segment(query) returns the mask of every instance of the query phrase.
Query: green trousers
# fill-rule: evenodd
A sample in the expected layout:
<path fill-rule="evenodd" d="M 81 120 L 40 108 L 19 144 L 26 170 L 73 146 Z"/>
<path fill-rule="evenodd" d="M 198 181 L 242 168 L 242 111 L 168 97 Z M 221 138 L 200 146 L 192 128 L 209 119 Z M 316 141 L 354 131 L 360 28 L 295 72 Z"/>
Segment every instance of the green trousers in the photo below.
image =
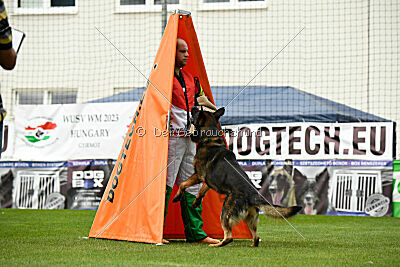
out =
<path fill-rule="evenodd" d="M 194 242 L 202 240 L 208 236 L 202 229 L 203 225 L 202 214 L 202 205 L 196 208 L 192 208 L 192 204 L 196 197 L 190 193 L 184 192 L 182 199 L 180 203 L 181 209 L 181 214 L 185 230 L 185 234 L 187 242 Z M 167 214 L 168 204 L 171 194 L 172 188 L 168 186 L 166 188 L 165 207 L 164 220 Z"/>

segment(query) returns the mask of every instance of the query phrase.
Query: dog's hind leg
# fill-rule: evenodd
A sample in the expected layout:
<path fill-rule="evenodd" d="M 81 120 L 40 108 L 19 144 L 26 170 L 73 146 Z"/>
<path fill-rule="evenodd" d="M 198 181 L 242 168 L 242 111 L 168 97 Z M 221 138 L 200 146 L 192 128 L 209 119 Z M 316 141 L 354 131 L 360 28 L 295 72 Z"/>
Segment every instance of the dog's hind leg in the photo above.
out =
<path fill-rule="evenodd" d="M 173 201 L 174 203 L 180 201 L 186 188 L 198 184 L 202 182 L 199 178 L 198 180 L 198 176 L 195 172 L 191 177 L 189 177 L 186 181 L 181 183 L 177 192 L 173 199 Z"/>
<path fill-rule="evenodd" d="M 259 243 L 259 237 L 257 234 L 257 227 L 259 219 L 259 217 L 258 210 L 254 207 L 250 207 L 248 211 L 248 214 L 245 219 L 244 219 L 248 226 L 252 234 L 253 238 L 253 244 L 250 246 L 254 247 L 258 247 Z"/>
<path fill-rule="evenodd" d="M 193 208 L 198 208 L 196 207 L 200 206 L 201 202 L 205 195 L 210 189 L 207 184 L 204 183 L 199 191 L 198 195 L 197 195 L 195 200 L 192 205 Z"/>
<path fill-rule="evenodd" d="M 224 239 L 220 242 L 216 244 L 212 244 L 209 246 L 217 247 L 221 247 L 226 245 L 232 242 L 233 241 L 232 234 L 232 229 L 236 224 L 242 220 L 245 215 L 244 213 L 237 214 L 238 212 L 235 201 L 231 196 L 229 196 L 225 199 L 221 214 L 221 224 L 224 231 Z"/>
<path fill-rule="evenodd" d="M 229 226 L 229 223 L 223 222 L 221 222 L 224 233 L 224 238 L 223 240 L 216 244 L 211 244 L 208 246 L 215 247 L 221 247 L 226 245 L 232 242 L 233 241 L 232 234 L 232 228 L 233 227 Z"/>

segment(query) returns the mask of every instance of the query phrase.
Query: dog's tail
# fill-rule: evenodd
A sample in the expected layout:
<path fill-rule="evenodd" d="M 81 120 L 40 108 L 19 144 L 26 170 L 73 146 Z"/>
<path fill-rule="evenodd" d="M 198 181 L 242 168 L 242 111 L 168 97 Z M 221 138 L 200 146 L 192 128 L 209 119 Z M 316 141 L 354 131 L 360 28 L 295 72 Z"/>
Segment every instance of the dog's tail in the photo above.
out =
<path fill-rule="evenodd" d="M 302 208 L 303 207 L 297 206 L 287 207 L 282 207 L 274 205 L 260 205 L 259 207 L 265 216 L 271 217 L 274 218 L 282 218 L 282 216 L 286 218 L 288 218 L 297 214 Z"/>

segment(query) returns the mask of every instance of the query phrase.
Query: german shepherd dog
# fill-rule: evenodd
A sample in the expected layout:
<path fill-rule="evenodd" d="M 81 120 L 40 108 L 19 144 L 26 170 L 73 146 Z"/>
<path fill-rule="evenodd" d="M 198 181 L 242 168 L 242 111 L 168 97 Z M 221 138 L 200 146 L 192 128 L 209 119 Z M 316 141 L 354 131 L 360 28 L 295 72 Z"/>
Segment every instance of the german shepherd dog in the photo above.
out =
<path fill-rule="evenodd" d="M 262 210 L 265 215 L 276 218 L 283 216 L 287 218 L 296 214 L 302 208 L 295 206 L 287 208 L 271 205 L 266 199 L 259 195 L 246 174 L 239 165 L 233 152 L 227 149 L 222 131 L 218 127 L 219 123 L 219 119 L 225 112 L 224 108 L 218 109 L 215 113 L 204 111 L 195 107 L 191 109 L 192 119 L 192 123 L 195 127 L 195 131 L 191 136 L 192 141 L 197 143 L 197 148 L 194 163 L 195 173 L 186 181 L 181 184 L 173 200 L 175 202 L 179 202 L 185 189 L 193 185 L 200 183 L 205 182 L 199 192 L 193 204 L 193 208 L 201 205 L 201 200 L 210 188 L 214 189 L 218 193 L 226 195 L 221 214 L 221 224 L 224 231 L 224 239 L 219 243 L 209 245 L 219 247 L 224 246 L 233 241 L 232 234 L 232 229 L 235 225 L 243 220 L 246 222 L 253 236 L 253 247 L 259 246 L 259 237 L 257 234 L 257 229 L 259 210 Z"/>
<path fill-rule="evenodd" d="M 261 168 L 262 176 L 262 186 L 259 193 L 267 198 L 267 200 L 270 200 L 272 204 L 286 207 L 291 206 L 297 205 L 296 201 L 295 192 L 295 183 L 292 177 L 293 169 L 293 164 L 292 160 L 285 160 L 284 166 L 280 167 L 274 166 L 271 160 L 266 160 L 266 167 Z"/>

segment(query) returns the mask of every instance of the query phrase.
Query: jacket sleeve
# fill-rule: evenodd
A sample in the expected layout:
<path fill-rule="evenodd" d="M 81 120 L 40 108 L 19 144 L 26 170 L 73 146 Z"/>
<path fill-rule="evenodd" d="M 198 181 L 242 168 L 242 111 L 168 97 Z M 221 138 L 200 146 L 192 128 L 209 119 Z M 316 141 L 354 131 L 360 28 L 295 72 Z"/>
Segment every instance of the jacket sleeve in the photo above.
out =
<path fill-rule="evenodd" d="M 3 0 L 0 0 L 0 49 L 2 50 L 6 50 L 12 48 L 12 39 L 11 28 L 9 25 L 8 21 L 7 14 Z"/>

